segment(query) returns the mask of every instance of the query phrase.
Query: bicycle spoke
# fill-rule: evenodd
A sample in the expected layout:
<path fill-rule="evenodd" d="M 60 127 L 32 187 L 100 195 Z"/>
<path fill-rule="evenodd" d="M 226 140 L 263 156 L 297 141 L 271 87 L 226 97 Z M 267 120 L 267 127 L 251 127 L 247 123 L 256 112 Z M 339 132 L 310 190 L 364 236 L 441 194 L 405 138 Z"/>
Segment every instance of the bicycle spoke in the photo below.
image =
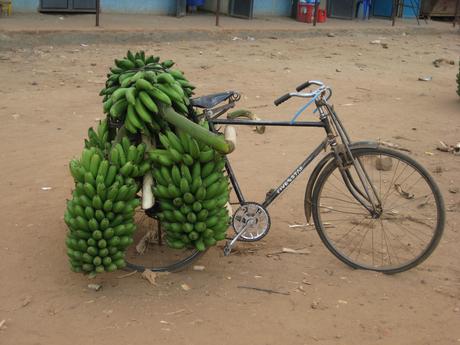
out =
<path fill-rule="evenodd" d="M 323 197 L 323 199 L 330 199 L 339 201 L 349 204 L 351 203 L 349 201 L 334 197 L 330 196 L 326 196 L 328 197 Z M 354 204 L 360 206 L 360 208 L 363 208 L 361 204 L 356 202 L 352 202 L 352 204 Z"/>
<path fill-rule="evenodd" d="M 393 235 L 391 232 L 392 231 L 387 230 L 390 234 L 391 235 L 400 243 L 402 247 L 412 255 L 412 257 L 415 257 L 415 254 L 411 251 L 407 245 L 402 242 L 401 241 L 398 237 L 398 236 Z"/>
<path fill-rule="evenodd" d="M 417 200 L 421 199 L 426 198 L 429 196 L 432 196 L 431 192 L 430 194 L 426 194 L 415 198 L 413 199 L 407 200 L 405 199 L 402 203 L 398 204 L 395 205 L 394 203 L 386 209 L 392 210 L 399 209 L 409 204 L 413 203 Z"/>
<path fill-rule="evenodd" d="M 394 178 L 399 167 L 399 165 L 400 161 L 398 159 L 397 165 L 394 172 L 390 183 L 389 186 L 382 199 L 382 207 L 384 206 L 387 195 L 390 190 L 392 185 L 393 185 Z"/>
<path fill-rule="evenodd" d="M 342 211 L 334 209 L 335 212 L 343 213 L 348 214 L 361 215 L 360 213 L 350 212 Z M 329 209 L 329 208 L 325 206 L 321 206 L 320 204 L 319 208 Z"/>
<path fill-rule="evenodd" d="M 339 242 L 344 238 L 356 228 L 360 225 L 361 225 L 364 220 L 365 220 L 367 219 L 363 217 L 363 218 L 359 223 L 354 225 L 352 228 L 339 238 L 337 242 Z"/>

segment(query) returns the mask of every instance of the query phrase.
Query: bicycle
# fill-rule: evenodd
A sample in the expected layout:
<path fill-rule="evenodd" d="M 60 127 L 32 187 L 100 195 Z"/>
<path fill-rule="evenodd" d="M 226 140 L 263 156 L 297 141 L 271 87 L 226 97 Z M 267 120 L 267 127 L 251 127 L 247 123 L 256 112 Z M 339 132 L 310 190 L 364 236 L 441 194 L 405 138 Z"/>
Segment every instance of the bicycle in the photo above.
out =
<path fill-rule="evenodd" d="M 387 273 L 398 273 L 414 267 L 422 262 L 434 251 L 442 236 L 445 220 L 445 210 L 442 196 L 435 182 L 425 168 L 405 154 L 382 146 L 378 142 L 366 141 L 352 142 L 334 108 L 329 102 L 332 95 L 332 89 L 319 81 L 308 81 L 296 87 L 296 92 L 286 94 L 274 101 L 276 107 L 294 97 L 310 99 L 295 115 L 290 121 L 278 121 L 235 119 L 225 119 L 219 118 L 236 104 L 239 99 L 238 93 L 231 91 L 193 99 L 191 103 L 195 121 L 205 117 L 214 133 L 218 133 L 217 125 L 311 127 L 325 129 L 326 137 L 293 171 L 279 186 L 268 191 L 265 200 L 260 203 L 246 200 L 241 190 L 228 158 L 225 167 L 240 207 L 233 213 L 231 225 L 236 235 L 228 238 L 223 253 L 228 256 L 237 241 L 253 242 L 262 239 L 269 231 L 271 224 L 268 208 L 323 150 L 330 149 L 320 160 L 309 177 L 305 193 L 304 209 L 308 223 L 312 219 L 321 240 L 330 252 L 343 262 L 351 267 Z M 129 268 L 137 270 L 150 269 L 154 271 L 174 271 L 185 267 L 203 254 L 195 250 L 174 253 L 170 264 L 149 265 L 128 263 Z M 314 102 L 320 121 L 296 121 L 301 113 Z M 166 255 L 166 246 L 161 245 L 162 232 L 159 224 L 155 242 L 160 245 L 159 257 Z M 196 115 L 195 108 L 204 109 L 201 115 Z M 311 86 L 316 87 L 309 92 L 302 92 Z"/>

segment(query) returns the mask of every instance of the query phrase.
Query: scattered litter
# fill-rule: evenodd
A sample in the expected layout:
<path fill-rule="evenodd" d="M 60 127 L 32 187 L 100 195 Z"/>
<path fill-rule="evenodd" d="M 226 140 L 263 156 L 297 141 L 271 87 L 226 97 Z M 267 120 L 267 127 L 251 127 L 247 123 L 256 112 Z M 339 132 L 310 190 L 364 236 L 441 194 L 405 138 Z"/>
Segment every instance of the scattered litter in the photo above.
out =
<path fill-rule="evenodd" d="M 59 20 L 64 20 L 65 18 L 61 16 L 59 18 L 58 16 Z"/>
<path fill-rule="evenodd" d="M 162 320 L 159 322 L 162 324 L 168 324 L 169 326 L 170 323 L 168 321 Z"/>
<path fill-rule="evenodd" d="M 168 272 L 154 272 L 150 270 L 146 269 L 142 274 L 141 277 L 144 279 L 148 280 L 152 285 L 156 286 L 157 284 L 156 280 L 161 276 L 163 275 L 167 275 L 170 273 Z"/>
<path fill-rule="evenodd" d="M 296 289 L 292 290 L 296 292 L 300 292 L 304 293 L 305 296 L 305 291 L 304 287 L 300 285 L 300 287 L 299 285 Z"/>
<path fill-rule="evenodd" d="M 433 153 L 429 151 L 428 151 L 423 152 L 427 155 L 432 156 L 434 156 L 434 153 Z"/>
<path fill-rule="evenodd" d="M 341 71 L 342 73 L 342 70 L 338 68 L 336 68 L 336 72 L 340 73 Z"/>
<path fill-rule="evenodd" d="M 88 47 L 88 44 L 82 43 L 79 45 L 82 47 Z"/>
<path fill-rule="evenodd" d="M 299 249 L 295 249 L 284 247 L 283 247 L 281 251 L 270 253 L 265 255 L 268 257 L 285 253 L 290 254 L 294 254 L 307 255 L 312 253 L 306 248 Z"/>
<path fill-rule="evenodd" d="M 205 266 L 199 265 L 194 265 L 193 268 L 194 271 L 203 271 L 205 270 Z"/>
<path fill-rule="evenodd" d="M 407 152 L 411 152 L 412 151 L 406 148 L 401 146 L 401 145 L 393 143 L 386 141 L 379 141 L 379 142 L 381 145 L 389 147 L 395 149 Z"/>
<path fill-rule="evenodd" d="M 129 273 L 118 276 L 117 278 L 120 279 L 126 278 L 131 276 L 137 273 L 137 271 L 132 271 L 134 272 L 129 272 Z"/>
<path fill-rule="evenodd" d="M 404 198 L 409 200 L 414 198 L 416 196 L 412 193 L 409 193 L 403 190 L 400 184 L 395 184 L 394 187 L 397 192 Z"/>
<path fill-rule="evenodd" d="M 420 81 L 430 81 L 432 80 L 432 76 L 422 76 L 417 79 Z"/>
<path fill-rule="evenodd" d="M 340 300 L 339 298 L 338 303 L 341 304 L 347 304 L 349 303 L 345 300 Z"/>
<path fill-rule="evenodd" d="M 232 41 L 241 40 L 243 40 L 239 37 L 235 36 L 232 38 Z"/>
<path fill-rule="evenodd" d="M 443 58 L 438 58 L 440 59 L 437 59 L 432 62 L 435 67 L 438 68 L 443 64 L 454 65 L 456 65 L 455 64 L 454 60 L 451 60 Z"/>
<path fill-rule="evenodd" d="M 310 224 L 308 223 L 304 223 L 306 224 L 290 224 L 288 225 L 290 229 L 291 228 L 301 228 L 310 226 Z"/>
<path fill-rule="evenodd" d="M 302 282 L 303 284 L 308 285 L 312 285 L 312 283 L 306 279 L 303 279 Z"/>
<path fill-rule="evenodd" d="M 310 254 L 310 250 L 309 252 L 306 248 L 304 249 L 297 250 L 295 249 L 284 247 L 282 249 L 282 253 L 297 254 Z"/>
<path fill-rule="evenodd" d="M 459 192 L 460 190 L 458 187 L 451 187 L 448 189 L 450 193 L 455 194 Z"/>
<path fill-rule="evenodd" d="M 5 318 L 4 320 L 0 321 L 0 330 L 5 326 L 6 322 Z"/>
<path fill-rule="evenodd" d="M 46 186 L 42 187 L 41 186 L 41 190 L 46 191 L 52 190 L 52 187 Z"/>
<path fill-rule="evenodd" d="M 311 306 L 310 304 L 311 309 L 319 310 L 323 310 L 327 309 L 327 305 L 326 307 L 320 300 L 314 300 L 311 304 Z"/>
<path fill-rule="evenodd" d="M 441 140 L 436 148 L 436 149 L 443 152 L 448 152 L 452 153 L 456 155 L 460 155 L 460 142 L 455 145 L 456 146 L 447 144 L 442 141 Z"/>
<path fill-rule="evenodd" d="M 98 284 L 90 283 L 92 284 L 88 284 L 88 288 L 95 291 L 98 291 L 102 289 L 102 285 Z"/>
<path fill-rule="evenodd" d="M 12 115 L 13 119 L 17 120 L 20 116 L 21 115 L 16 113 Z"/>
<path fill-rule="evenodd" d="M 381 44 L 381 40 L 373 40 L 369 42 L 371 43 L 370 44 L 376 45 Z"/>
<path fill-rule="evenodd" d="M 142 237 L 136 246 L 136 251 L 139 255 L 143 255 L 146 251 L 149 243 L 152 243 L 155 239 L 156 232 L 154 231 L 149 231 Z"/>
<path fill-rule="evenodd" d="M 184 291 L 188 291 L 192 289 L 191 288 L 188 284 L 184 283 L 182 285 L 181 283 L 181 287 Z"/>
<path fill-rule="evenodd" d="M 186 311 L 186 309 L 179 309 L 179 310 L 172 312 L 167 313 L 166 315 L 170 316 L 171 315 L 175 315 Z"/>
<path fill-rule="evenodd" d="M 279 291 L 275 290 L 262 288 L 247 286 L 237 286 L 237 288 L 254 290 L 256 291 L 265 292 L 271 294 L 277 294 L 286 295 L 290 295 L 290 293 L 288 292 Z"/>
<path fill-rule="evenodd" d="M 255 37 L 247 36 L 247 40 L 250 41 L 254 41 L 257 39 L 253 38 Z"/>
<path fill-rule="evenodd" d="M 327 32 L 327 37 L 335 37 L 336 35 L 334 33 L 330 32 L 328 34 Z"/>
<path fill-rule="evenodd" d="M 26 296 L 24 299 L 23 297 L 22 304 L 21 303 L 22 307 L 25 307 L 31 303 L 32 299 L 32 297 L 30 296 Z"/>
<path fill-rule="evenodd" d="M 344 103 L 346 104 L 342 104 L 342 106 L 352 106 L 355 104 L 351 103 Z"/>
<path fill-rule="evenodd" d="M 113 310 L 109 309 L 101 311 L 108 317 L 113 313 Z"/>
<path fill-rule="evenodd" d="M 254 278 L 257 279 L 263 278 L 263 277 L 259 275 L 255 275 Z"/>

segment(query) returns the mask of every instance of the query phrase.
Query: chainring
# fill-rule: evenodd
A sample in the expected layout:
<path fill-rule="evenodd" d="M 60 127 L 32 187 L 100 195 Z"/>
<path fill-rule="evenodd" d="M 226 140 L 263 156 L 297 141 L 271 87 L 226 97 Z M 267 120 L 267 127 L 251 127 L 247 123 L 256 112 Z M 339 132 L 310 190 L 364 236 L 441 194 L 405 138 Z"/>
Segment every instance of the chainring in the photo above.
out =
<path fill-rule="evenodd" d="M 246 231 L 238 238 L 242 241 L 250 242 L 257 241 L 264 237 L 269 231 L 271 224 L 269 213 L 267 211 L 262 205 L 254 202 L 248 202 L 238 208 L 232 218 L 232 225 L 235 231 L 238 235 L 247 225 Z"/>

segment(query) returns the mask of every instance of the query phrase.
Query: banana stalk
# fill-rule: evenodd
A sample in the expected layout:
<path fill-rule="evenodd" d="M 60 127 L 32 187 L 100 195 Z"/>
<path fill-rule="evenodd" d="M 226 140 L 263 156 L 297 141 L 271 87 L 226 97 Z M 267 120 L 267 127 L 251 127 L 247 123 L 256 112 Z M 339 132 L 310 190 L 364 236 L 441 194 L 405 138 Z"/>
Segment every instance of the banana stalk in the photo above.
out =
<path fill-rule="evenodd" d="M 167 122 L 173 125 L 177 128 L 189 134 L 193 138 L 202 142 L 211 147 L 217 151 L 222 154 L 227 154 L 231 153 L 235 149 L 234 144 L 224 139 L 223 137 L 213 133 L 197 124 L 191 121 L 185 117 L 179 114 L 170 106 L 160 105 L 160 113 L 164 118 Z"/>
<path fill-rule="evenodd" d="M 260 118 L 258 117 L 250 111 L 249 110 L 239 109 L 228 113 L 227 116 L 228 119 L 235 119 L 240 117 L 244 117 L 255 121 L 260 121 Z M 256 125 L 254 131 L 255 131 L 259 134 L 264 134 L 265 132 L 265 127 L 263 124 L 262 126 Z"/>

